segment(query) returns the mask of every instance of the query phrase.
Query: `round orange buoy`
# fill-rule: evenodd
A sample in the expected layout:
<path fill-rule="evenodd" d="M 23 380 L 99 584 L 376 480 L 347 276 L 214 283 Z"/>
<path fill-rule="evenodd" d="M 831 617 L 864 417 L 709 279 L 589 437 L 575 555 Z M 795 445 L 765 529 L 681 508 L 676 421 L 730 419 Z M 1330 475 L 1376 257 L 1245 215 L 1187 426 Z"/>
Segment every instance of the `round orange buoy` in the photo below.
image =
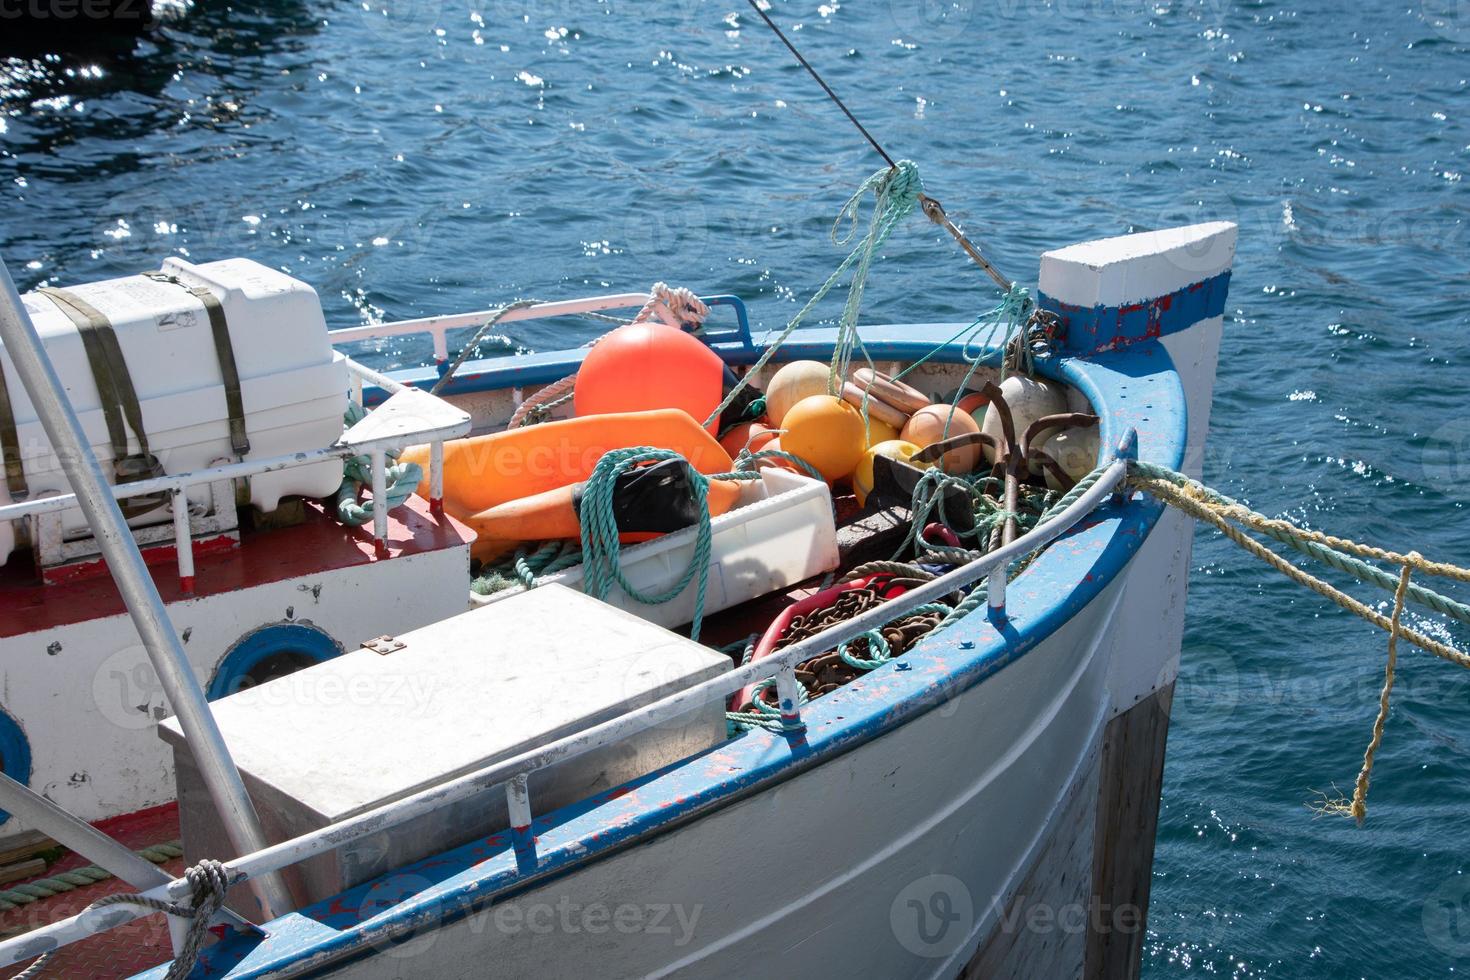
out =
<path fill-rule="evenodd" d="M 797 403 L 810 396 L 827 393 L 830 373 L 829 366 L 816 361 L 804 360 L 791 362 L 781 367 L 772 378 L 766 390 L 766 411 L 772 425 L 778 428 L 784 427 L 785 416 Z"/>
<path fill-rule="evenodd" d="M 719 440 L 721 445 L 733 459 L 740 451 L 747 448 L 753 453 L 767 447 L 777 436 L 777 432 L 760 420 L 752 422 L 742 423 L 734 427 Z"/>
<path fill-rule="evenodd" d="M 971 391 L 965 394 L 956 404 L 959 409 L 976 418 L 977 422 L 983 423 L 983 418 L 989 403 L 988 397 L 982 393 Z"/>
<path fill-rule="evenodd" d="M 948 438 L 980 432 L 980 426 L 969 414 L 948 405 L 929 405 L 915 413 L 901 432 L 902 439 L 924 448 Z M 980 458 L 981 448 L 976 445 L 947 452 L 940 461 L 946 473 L 959 474 L 972 472 Z"/>
<path fill-rule="evenodd" d="M 720 403 L 723 391 L 724 365 L 718 354 L 690 334 L 659 323 L 636 323 L 617 328 L 588 352 L 578 373 L 574 397 L 576 416 L 584 416 L 675 408 L 680 409 L 702 423 Z"/>
<path fill-rule="evenodd" d="M 859 463 L 866 449 L 866 433 L 862 418 L 857 409 L 839 397 L 823 394 L 802 399 L 785 414 L 781 441 L 784 449 L 809 463 L 818 470 L 829 483 L 850 475 Z"/>
<path fill-rule="evenodd" d="M 895 439 L 878 443 L 867 450 L 853 473 L 852 484 L 859 506 L 865 506 L 867 495 L 873 490 L 875 479 L 875 458 L 879 456 L 905 462 L 921 451 L 921 447 L 906 441 Z"/>
<path fill-rule="evenodd" d="M 902 426 L 895 426 L 870 416 L 868 423 L 866 442 L 867 447 L 871 448 L 881 443 L 899 439 Z"/>

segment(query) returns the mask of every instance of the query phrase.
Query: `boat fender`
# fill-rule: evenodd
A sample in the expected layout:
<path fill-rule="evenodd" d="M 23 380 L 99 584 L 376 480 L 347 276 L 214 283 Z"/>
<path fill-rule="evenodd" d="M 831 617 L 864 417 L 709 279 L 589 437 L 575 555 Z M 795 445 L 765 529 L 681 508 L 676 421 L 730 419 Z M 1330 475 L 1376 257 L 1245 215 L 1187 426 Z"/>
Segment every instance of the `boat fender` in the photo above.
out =
<path fill-rule="evenodd" d="M 635 543 L 696 525 L 702 517 L 695 503 L 689 467 L 683 460 L 670 460 L 626 471 L 615 479 L 612 498 L 613 517 L 622 543 Z M 479 536 L 472 547 L 472 556 L 485 562 L 506 551 L 509 545 L 522 542 L 581 538 L 581 510 L 587 484 L 578 483 L 497 505 L 464 520 Z M 711 518 L 725 514 L 739 501 L 740 481 L 709 480 L 706 503 Z"/>
<path fill-rule="evenodd" d="M 1021 375 L 1013 374 L 1000 383 L 999 388 L 1002 397 L 1011 414 L 1015 435 L 1018 440 L 1034 423 L 1043 417 L 1067 413 L 1067 400 L 1063 389 L 1055 383 Z M 981 431 L 998 442 L 1004 435 L 999 411 L 992 404 L 985 413 Z M 996 451 L 988 445 L 985 449 L 985 459 L 994 464 Z"/>
<path fill-rule="evenodd" d="M 879 421 L 901 430 L 910 414 L 880 399 L 876 394 L 865 393 L 864 389 L 851 381 L 843 384 L 842 398 L 861 412 L 865 406 L 870 419 Z"/>
<path fill-rule="evenodd" d="M 931 404 L 930 398 L 918 390 L 877 371 L 867 368 L 860 368 L 853 372 L 853 381 L 859 389 L 907 414 L 912 414 Z"/>
<path fill-rule="evenodd" d="M 902 430 L 901 438 L 924 449 L 944 441 L 978 433 L 981 429 L 970 414 L 950 405 L 930 405 L 915 413 Z M 980 461 L 981 451 L 979 446 L 966 444 L 945 452 L 941 464 L 946 473 L 961 474 L 972 472 Z"/>

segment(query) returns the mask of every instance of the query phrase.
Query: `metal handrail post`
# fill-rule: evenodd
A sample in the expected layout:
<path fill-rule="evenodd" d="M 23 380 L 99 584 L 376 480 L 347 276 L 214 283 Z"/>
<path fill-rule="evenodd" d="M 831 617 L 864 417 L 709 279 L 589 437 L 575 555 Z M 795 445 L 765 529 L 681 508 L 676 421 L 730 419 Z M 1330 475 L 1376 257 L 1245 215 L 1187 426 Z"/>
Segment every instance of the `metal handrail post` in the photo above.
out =
<path fill-rule="evenodd" d="M 75 493 L 104 558 L 197 761 L 203 779 L 235 849 L 244 856 L 269 845 L 253 805 L 161 599 L 103 472 L 90 446 L 4 262 L 0 258 L 0 338 Z M 266 920 L 291 910 L 289 893 L 277 872 L 251 882 Z"/>

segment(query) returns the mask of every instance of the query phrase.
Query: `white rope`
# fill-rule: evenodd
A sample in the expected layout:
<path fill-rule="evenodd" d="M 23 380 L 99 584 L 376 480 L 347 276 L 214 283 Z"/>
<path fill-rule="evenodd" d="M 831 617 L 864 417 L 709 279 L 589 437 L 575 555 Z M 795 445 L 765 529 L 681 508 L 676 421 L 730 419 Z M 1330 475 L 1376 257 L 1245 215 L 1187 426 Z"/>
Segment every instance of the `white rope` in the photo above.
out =
<path fill-rule="evenodd" d="M 687 322 L 697 329 L 702 326 L 709 313 L 709 308 L 694 292 L 685 287 L 671 287 L 661 281 L 652 285 L 648 300 L 631 323 L 659 322 L 681 330 Z M 573 392 L 577 375 L 573 374 L 538 390 L 519 405 L 508 422 L 507 429 L 513 429 L 522 425 L 525 418 L 538 408 L 563 399 Z M 585 346 L 593 347 L 610 334 L 603 334 Z"/>

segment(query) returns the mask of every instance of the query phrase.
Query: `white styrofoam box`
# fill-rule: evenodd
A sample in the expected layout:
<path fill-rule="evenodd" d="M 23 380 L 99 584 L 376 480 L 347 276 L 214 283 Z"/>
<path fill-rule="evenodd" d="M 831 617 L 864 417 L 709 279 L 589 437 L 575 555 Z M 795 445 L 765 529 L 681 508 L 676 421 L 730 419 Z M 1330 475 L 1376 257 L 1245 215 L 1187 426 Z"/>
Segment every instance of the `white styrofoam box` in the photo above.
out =
<path fill-rule="evenodd" d="M 732 667 L 728 657 L 566 588 L 549 586 L 397 636 L 405 646 L 385 655 L 364 648 L 213 702 L 210 707 L 260 815 L 268 840 L 289 839 L 537 748 L 719 675 Z M 506 796 L 496 787 L 292 868 L 287 878 L 299 901 L 322 899 L 397 866 L 507 828 Z M 716 696 L 671 720 L 531 775 L 530 799 L 537 814 L 590 796 L 719 744 L 726 738 L 724 697 Z M 159 733 L 175 750 L 183 839 L 188 861 L 235 856 L 175 718 L 161 723 Z"/>
<path fill-rule="evenodd" d="M 744 484 L 737 507 L 711 520 L 711 557 L 704 612 L 713 613 L 793 585 L 839 566 L 839 556 L 830 489 L 824 482 L 781 469 L 764 468 L 760 479 Z M 691 527 L 639 544 L 623 547 L 620 566 L 626 579 L 641 592 L 657 594 L 672 588 L 688 567 L 694 553 L 697 529 Z M 655 605 L 640 603 L 614 584 L 605 601 L 651 622 L 670 627 L 691 622 L 695 614 L 696 584 L 694 580 L 681 594 L 666 603 Z M 579 564 L 543 580 L 580 589 L 585 567 Z M 471 593 L 471 605 L 486 605 L 520 594 L 525 590 L 513 589 L 487 596 Z"/>
<path fill-rule="evenodd" d="M 243 258 L 197 265 L 169 258 L 163 270 L 192 286 L 208 288 L 219 299 L 226 314 L 241 386 L 251 458 L 263 458 L 331 445 L 341 434 L 348 384 L 344 357 L 333 350 L 317 294 L 308 284 Z M 151 450 L 171 475 L 233 460 L 224 390 L 208 314 L 203 302 L 176 284 L 158 282 L 141 275 L 66 288 L 110 319 L 139 399 Z M 45 294 L 29 293 L 22 297 L 94 450 L 107 471 L 112 453 L 100 400 L 80 336 L 72 320 Z M 32 496 L 71 490 L 22 385 L 0 346 L 0 370 L 4 370 L 16 420 L 27 482 Z M 282 495 L 326 496 L 335 490 L 341 479 L 340 465 L 330 461 L 252 477 L 251 502 L 265 511 L 275 509 Z M 84 533 L 87 525 L 79 509 L 72 509 L 63 518 L 68 535 Z M 132 522 L 144 525 L 169 519 L 167 509 L 161 508 Z M 9 554 L 10 542 L 0 537 L 0 563 Z M 0 483 L 0 504 L 10 499 Z"/>

